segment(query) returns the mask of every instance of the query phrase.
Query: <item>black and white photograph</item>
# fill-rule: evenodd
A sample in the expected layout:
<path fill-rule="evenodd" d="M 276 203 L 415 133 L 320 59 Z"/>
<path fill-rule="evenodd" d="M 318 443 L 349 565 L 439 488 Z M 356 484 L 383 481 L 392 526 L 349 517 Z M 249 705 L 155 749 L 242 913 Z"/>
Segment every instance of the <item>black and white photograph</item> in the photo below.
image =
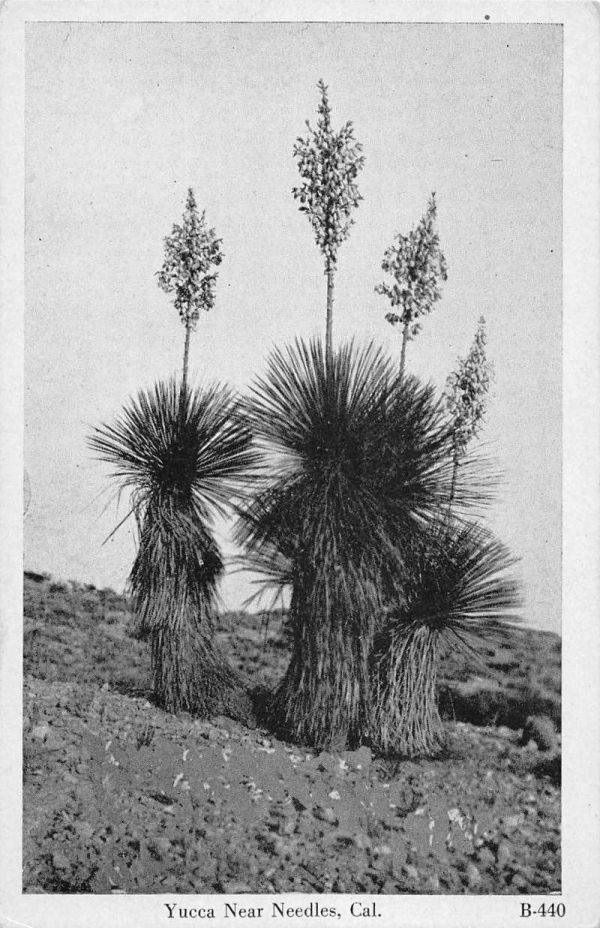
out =
<path fill-rule="evenodd" d="M 329 12 L 321 5 L 125 4 L 14 3 L 0 22 L 10 81 L 2 104 L 19 142 L 13 159 L 3 143 L 3 204 L 16 221 L 2 237 L 3 318 L 10 333 L 3 348 L 3 489 L 15 505 L 3 507 L 2 712 L 11 746 L 2 816 L 7 834 L 1 926 L 210 925 L 404 925 L 592 924 L 597 917 L 598 797 L 597 461 L 598 148 L 598 11 L 593 4 L 426 4 L 355 4 Z M 20 297 L 7 306 L 20 275 Z"/>

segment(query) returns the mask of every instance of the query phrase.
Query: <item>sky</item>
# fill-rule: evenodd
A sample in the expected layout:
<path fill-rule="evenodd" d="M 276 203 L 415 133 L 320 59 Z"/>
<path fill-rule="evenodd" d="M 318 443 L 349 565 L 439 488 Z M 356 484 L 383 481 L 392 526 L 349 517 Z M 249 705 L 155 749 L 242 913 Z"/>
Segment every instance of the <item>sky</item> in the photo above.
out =
<path fill-rule="evenodd" d="M 25 197 L 25 462 L 33 495 L 24 525 L 25 568 L 123 590 L 136 551 L 132 520 L 103 544 L 127 508 L 118 506 L 106 467 L 93 459 L 85 444 L 92 426 L 112 419 L 130 396 L 181 369 L 184 330 L 169 297 L 156 286 L 165 237 L 181 217 L 189 185 L 224 244 L 215 309 L 201 318 L 190 351 L 191 378 L 199 384 L 220 380 L 243 390 L 263 369 L 271 347 L 325 331 L 325 282 L 321 256 L 290 192 L 299 179 L 292 153 L 294 140 L 316 116 L 319 77 L 328 84 L 335 127 L 351 119 L 367 160 L 358 182 L 363 197 L 350 236 L 339 251 L 333 339 L 375 340 L 400 359 L 400 337 L 384 320 L 389 304 L 373 290 L 383 279 L 380 260 L 395 234 L 415 226 L 435 190 L 440 238 L 449 269 L 442 298 L 407 351 L 407 369 L 442 389 L 448 374 L 470 347 L 479 317 L 485 316 L 495 380 L 482 439 L 504 475 L 499 497 L 488 515 L 489 524 L 520 559 L 527 623 L 560 632 L 561 508 L 561 28 L 553 25 L 438 24 L 30 23 L 26 28 Z M 228 571 L 220 589 L 225 608 L 239 608 L 252 590 L 251 577 Z M 230 523 L 218 522 L 217 535 L 227 554 L 233 554 Z"/>

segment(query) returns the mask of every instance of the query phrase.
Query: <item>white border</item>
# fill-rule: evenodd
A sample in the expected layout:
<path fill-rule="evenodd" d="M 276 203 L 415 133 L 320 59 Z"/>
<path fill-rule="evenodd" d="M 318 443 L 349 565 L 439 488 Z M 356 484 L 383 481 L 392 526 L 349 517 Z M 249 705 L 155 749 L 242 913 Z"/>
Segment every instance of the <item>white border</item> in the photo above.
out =
<path fill-rule="evenodd" d="M 486 22 L 535 22 L 564 24 L 564 269 L 563 438 L 563 893 L 546 901 L 564 902 L 567 914 L 559 924 L 582 928 L 600 923 L 600 815 L 600 659 L 599 572 L 600 381 L 598 368 L 600 269 L 599 205 L 600 201 L 600 5 L 575 2 L 405 2 L 401 0 L 351 0 L 332 2 L 276 0 L 203 0 L 122 0 L 22 2 L 8 0 L 0 9 L 0 93 L 2 125 L 0 189 L 0 307 L 2 325 L 0 343 L 0 477 L 3 501 L 0 511 L 0 644 L 2 651 L 0 691 L 3 732 L 0 766 L 0 926 L 25 925 L 35 928 L 106 928 L 107 924 L 149 928 L 165 924 L 164 901 L 200 902 L 201 897 L 167 896 L 23 896 L 21 892 L 21 732 L 22 535 L 21 508 L 23 408 L 23 32 L 26 21 L 292 21 Z M 390 926 L 499 926 L 538 923 L 538 918 L 520 918 L 520 901 L 542 901 L 542 896 L 376 896 L 383 917 L 364 921 L 379 928 Z M 343 897 L 318 896 L 320 903 L 338 905 Z M 342 928 L 358 920 L 345 917 L 334 922 Z M 254 927 L 275 923 L 270 919 L 253 919 Z M 290 901 L 315 900 L 315 896 L 289 896 Z M 234 924 L 219 918 L 204 924 Z M 310 919 L 311 925 L 327 924 L 328 920 Z M 309 924 L 303 919 L 293 919 L 296 926 Z M 212 896 L 205 903 L 224 898 Z"/>

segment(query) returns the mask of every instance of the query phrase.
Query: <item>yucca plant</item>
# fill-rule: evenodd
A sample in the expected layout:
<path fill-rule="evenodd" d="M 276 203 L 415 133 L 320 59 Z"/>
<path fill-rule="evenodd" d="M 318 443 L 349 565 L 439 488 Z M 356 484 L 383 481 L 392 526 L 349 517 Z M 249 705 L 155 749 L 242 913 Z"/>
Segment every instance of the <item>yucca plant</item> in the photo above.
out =
<path fill-rule="evenodd" d="M 432 389 L 409 377 L 401 381 L 389 360 L 375 347 L 344 346 L 330 358 L 319 340 L 273 352 L 266 375 L 255 384 L 247 413 L 248 421 L 268 457 L 269 474 L 243 515 L 241 537 L 254 553 L 252 567 L 262 566 L 291 587 L 290 620 L 293 644 L 290 665 L 273 699 L 272 718 L 295 738 L 320 746 L 333 743 L 355 745 L 368 737 L 372 715 L 371 649 L 384 609 L 386 592 L 404 571 L 403 558 L 447 499 L 451 476 L 452 432 Z"/>
<path fill-rule="evenodd" d="M 405 557 L 405 570 L 398 586 L 395 604 L 389 609 L 387 619 L 373 649 L 374 711 L 371 730 L 371 743 L 377 751 L 389 755 L 433 755 L 444 745 L 443 730 L 437 706 L 437 673 L 442 646 L 450 646 L 476 653 L 478 644 L 501 631 L 504 622 L 518 620 L 520 600 L 518 583 L 512 572 L 515 562 L 505 546 L 482 527 L 474 523 L 450 522 L 445 518 L 430 524 Z"/>
<path fill-rule="evenodd" d="M 238 402 L 227 388 L 217 386 L 189 391 L 171 380 L 139 393 L 112 423 L 95 429 L 88 442 L 99 458 L 113 466 L 112 474 L 124 489 L 131 491 L 131 510 L 138 524 L 138 550 L 129 580 L 133 607 L 142 632 L 150 637 L 154 693 L 160 706 L 171 712 L 185 710 L 203 716 L 225 711 L 238 715 L 246 713 L 248 704 L 240 682 L 214 644 L 213 635 L 217 583 L 224 565 L 212 532 L 212 519 L 238 498 L 241 482 L 253 460 L 250 432 L 239 416 Z"/>

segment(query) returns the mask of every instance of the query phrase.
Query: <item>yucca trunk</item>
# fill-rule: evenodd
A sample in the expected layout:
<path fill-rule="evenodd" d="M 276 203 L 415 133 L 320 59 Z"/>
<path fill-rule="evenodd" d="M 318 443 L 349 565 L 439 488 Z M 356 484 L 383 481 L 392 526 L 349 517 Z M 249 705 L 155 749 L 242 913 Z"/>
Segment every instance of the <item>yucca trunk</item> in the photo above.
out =
<path fill-rule="evenodd" d="M 200 718 L 206 718 L 222 714 L 247 721 L 251 714 L 250 701 L 236 675 L 218 652 L 196 616 L 186 615 L 178 622 L 165 622 L 152 631 L 150 636 L 153 691 L 158 705 L 165 710 L 172 713 L 186 711 Z"/>
<path fill-rule="evenodd" d="M 387 755 L 415 756 L 436 754 L 444 744 L 442 721 L 438 711 L 436 690 L 439 641 L 437 633 L 427 626 L 419 624 L 396 631 L 375 661 L 374 672 L 374 698 L 375 708 L 372 727 L 372 745 L 377 751 Z"/>
<path fill-rule="evenodd" d="M 372 709 L 369 659 L 378 609 L 374 602 L 376 596 L 372 579 L 350 568 L 342 568 L 326 557 L 317 567 L 304 571 L 303 575 L 294 585 L 290 609 L 290 619 L 292 630 L 292 653 L 287 671 L 273 698 L 272 717 L 275 726 L 281 728 L 295 740 L 320 748 L 351 749 L 363 742 L 369 727 Z"/>
<path fill-rule="evenodd" d="M 189 361 L 189 354 L 191 330 L 191 324 L 188 322 L 186 326 L 182 372 L 182 386 L 181 391 L 182 403 L 184 403 L 187 392 L 188 373 Z"/>
<path fill-rule="evenodd" d="M 218 555 L 202 538 L 200 544 L 190 544 L 190 536 L 182 530 L 185 523 L 185 509 L 162 501 L 148 508 L 141 534 L 139 548 L 131 576 L 133 606 L 142 631 L 149 637 L 151 646 L 151 672 L 156 703 L 165 710 L 174 713 L 186 711 L 200 717 L 209 717 L 216 714 L 227 714 L 246 719 L 250 712 L 250 701 L 239 678 L 219 651 L 214 641 L 214 627 L 216 616 L 214 589 L 220 566 Z M 201 560 L 198 555 L 199 550 L 205 552 Z"/>

